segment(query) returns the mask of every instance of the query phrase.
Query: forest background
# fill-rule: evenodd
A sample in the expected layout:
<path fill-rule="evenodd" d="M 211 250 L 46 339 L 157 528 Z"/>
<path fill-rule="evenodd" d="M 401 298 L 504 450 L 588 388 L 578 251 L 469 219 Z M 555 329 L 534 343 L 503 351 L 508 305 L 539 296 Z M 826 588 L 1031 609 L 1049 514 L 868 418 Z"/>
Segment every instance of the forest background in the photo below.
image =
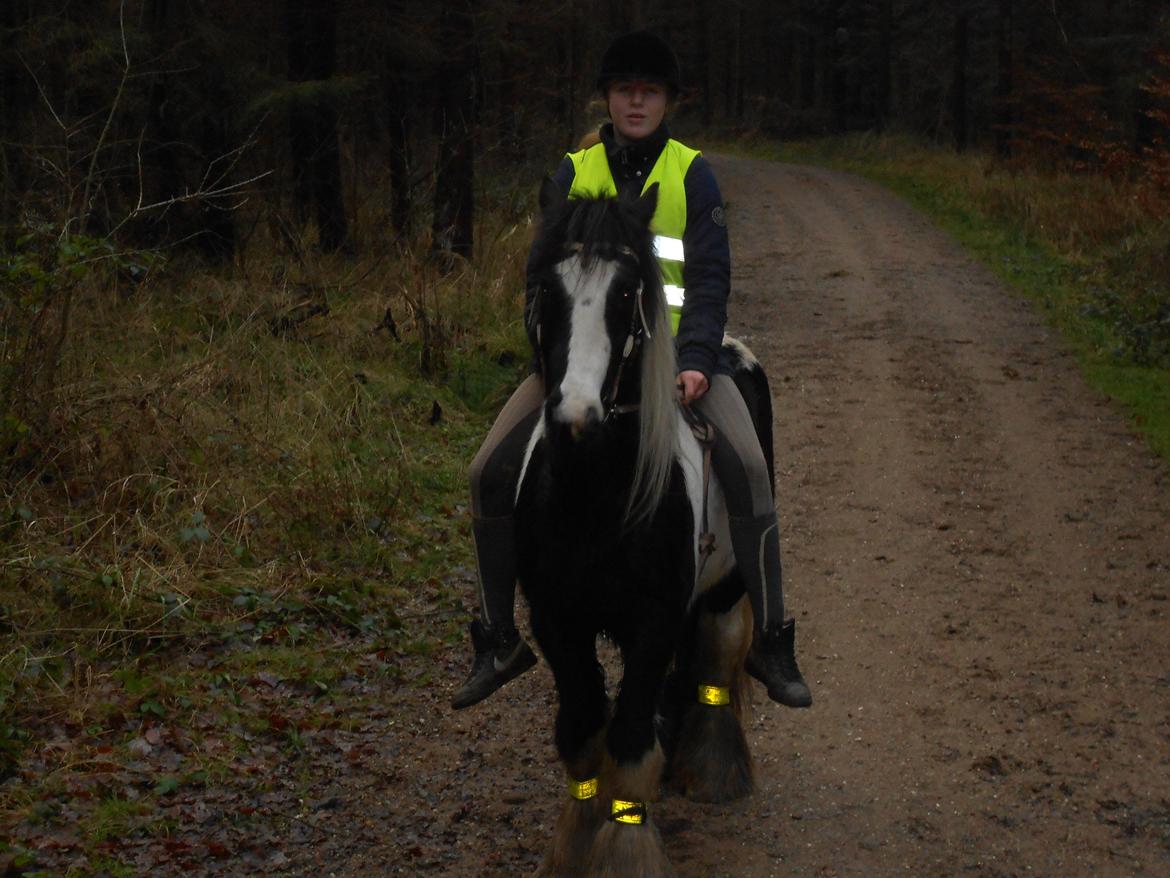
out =
<path fill-rule="evenodd" d="M 649 25 L 675 45 L 685 82 L 671 125 L 688 143 L 843 165 L 886 181 L 931 212 L 1052 315 L 1099 384 L 1128 405 L 1156 448 L 1170 454 L 1170 20 L 1164 3 L 1134 0 L 665 0 L 661 2 L 406 0 L 91 0 L 0 4 L 0 785 L 0 864 L 30 872 L 72 852 L 117 865 L 121 841 L 156 804 L 182 787 L 213 788 L 230 774 L 226 755 L 169 773 L 135 759 L 166 726 L 299 752 L 309 732 L 363 707 L 352 680 L 372 677 L 418 687 L 436 681 L 405 675 L 399 659 L 460 643 L 472 593 L 464 473 L 495 409 L 528 365 L 519 312 L 537 180 L 605 113 L 592 95 L 596 60 L 612 35 Z M 256 679 L 294 680 L 300 698 L 277 708 L 256 702 Z"/>

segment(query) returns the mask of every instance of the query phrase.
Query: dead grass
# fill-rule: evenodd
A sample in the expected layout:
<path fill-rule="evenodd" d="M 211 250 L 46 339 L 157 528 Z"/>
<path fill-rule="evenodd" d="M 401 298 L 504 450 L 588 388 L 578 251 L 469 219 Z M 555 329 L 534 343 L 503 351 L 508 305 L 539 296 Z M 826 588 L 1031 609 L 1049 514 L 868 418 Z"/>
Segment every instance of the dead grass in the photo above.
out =
<path fill-rule="evenodd" d="M 248 274 L 161 270 L 143 284 L 112 289 L 97 276 L 80 287 L 56 388 L 8 460 L 0 486 L 0 770 L 21 746 L 20 728 L 68 714 L 96 716 L 85 682 L 105 678 L 113 664 L 230 635 L 293 645 L 320 632 L 395 627 L 395 596 L 420 587 L 446 569 L 470 562 L 463 527 L 466 465 L 482 437 L 490 411 L 525 365 L 521 315 L 523 262 L 531 230 L 488 217 L 479 227 L 480 256 L 445 272 L 418 247 L 353 258 L 315 256 L 307 249 L 291 261 L 253 241 Z"/>
<path fill-rule="evenodd" d="M 1138 174 L 1131 178 L 1048 168 L 1021 160 L 1004 164 L 980 153 L 958 154 L 907 136 L 864 134 L 782 146 L 782 153 L 788 158 L 828 160 L 887 178 L 917 177 L 921 185 L 939 190 L 938 197 L 959 208 L 972 209 L 1014 231 L 1017 235 L 1051 248 L 1063 257 L 1088 266 L 1112 258 L 1124 259 L 1135 273 L 1142 272 L 1148 280 L 1170 287 L 1170 268 L 1166 256 L 1170 241 L 1170 207 L 1164 195 Z"/>

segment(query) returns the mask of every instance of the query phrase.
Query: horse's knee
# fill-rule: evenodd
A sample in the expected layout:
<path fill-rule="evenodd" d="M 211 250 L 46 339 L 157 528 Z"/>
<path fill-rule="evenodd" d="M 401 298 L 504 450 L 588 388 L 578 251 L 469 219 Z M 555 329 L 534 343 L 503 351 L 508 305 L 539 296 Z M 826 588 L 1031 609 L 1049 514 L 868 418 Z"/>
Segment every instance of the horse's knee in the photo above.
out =
<path fill-rule="evenodd" d="M 618 714 L 611 723 L 608 731 L 606 743 L 610 755 L 619 766 L 641 761 L 657 744 L 657 735 L 652 717 L 631 717 Z"/>
<path fill-rule="evenodd" d="M 572 701 L 562 700 L 555 723 L 555 741 L 558 752 L 563 759 L 571 760 L 585 749 L 590 742 L 606 725 L 608 703 L 602 689 L 598 695 L 582 693 L 580 697 Z"/>

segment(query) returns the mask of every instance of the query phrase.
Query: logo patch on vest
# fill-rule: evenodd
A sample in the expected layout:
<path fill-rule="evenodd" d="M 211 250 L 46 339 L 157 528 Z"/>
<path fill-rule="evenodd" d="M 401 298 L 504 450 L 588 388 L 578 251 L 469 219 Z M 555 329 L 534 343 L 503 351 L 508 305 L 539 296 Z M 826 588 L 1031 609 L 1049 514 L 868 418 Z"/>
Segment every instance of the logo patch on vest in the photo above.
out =
<path fill-rule="evenodd" d="M 726 217 L 724 208 L 721 206 L 716 206 L 712 211 L 711 216 L 712 220 L 718 227 L 726 227 Z"/>

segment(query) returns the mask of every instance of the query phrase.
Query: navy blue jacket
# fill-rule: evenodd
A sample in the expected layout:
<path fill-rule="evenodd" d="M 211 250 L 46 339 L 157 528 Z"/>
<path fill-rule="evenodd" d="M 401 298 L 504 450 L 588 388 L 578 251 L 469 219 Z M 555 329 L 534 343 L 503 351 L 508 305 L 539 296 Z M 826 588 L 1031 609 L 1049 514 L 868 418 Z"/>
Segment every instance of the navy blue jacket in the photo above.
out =
<path fill-rule="evenodd" d="M 721 195 L 710 166 L 701 155 L 691 163 L 684 181 L 687 207 L 687 221 L 683 239 L 685 262 L 683 268 L 685 296 L 677 339 L 679 371 L 695 370 L 703 373 L 709 380 L 715 372 L 727 318 L 727 305 L 730 289 L 730 251 Z M 623 147 L 614 140 L 612 124 L 606 123 L 600 131 L 616 186 L 621 194 L 638 195 L 670 135 L 665 124 L 647 138 Z M 552 176 L 553 181 L 567 196 L 576 172 L 572 161 L 567 156 Z"/>

